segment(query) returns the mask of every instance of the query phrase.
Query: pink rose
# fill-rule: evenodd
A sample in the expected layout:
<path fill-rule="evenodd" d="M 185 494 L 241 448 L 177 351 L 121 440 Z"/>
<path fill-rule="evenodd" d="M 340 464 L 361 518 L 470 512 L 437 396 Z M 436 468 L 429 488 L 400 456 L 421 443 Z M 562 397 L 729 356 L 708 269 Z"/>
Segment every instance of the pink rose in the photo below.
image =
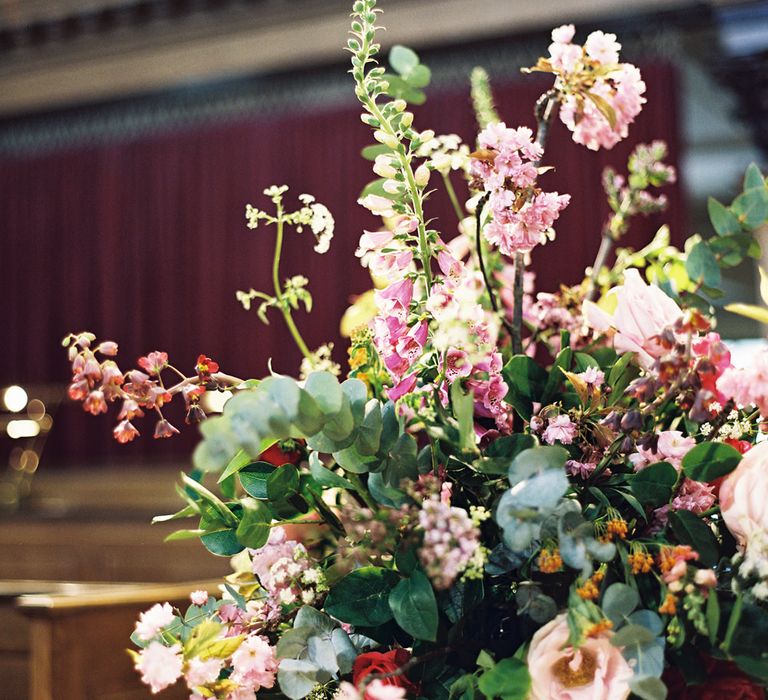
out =
<path fill-rule="evenodd" d="M 527 656 L 527 662 L 532 680 L 532 685 L 529 700 L 625 700 L 630 694 L 629 681 L 634 673 L 619 649 L 610 644 L 610 631 L 589 639 L 578 650 L 568 646 L 569 632 L 566 613 L 562 613 L 536 632 L 533 637 Z"/>
<path fill-rule="evenodd" d="M 744 547 L 752 534 L 758 531 L 768 531 L 768 510 L 765 505 L 768 498 L 768 443 L 764 442 L 751 448 L 744 456 L 736 469 L 725 478 L 720 489 L 720 503 L 722 516 L 727 527 L 737 540 L 740 547 Z"/>
<path fill-rule="evenodd" d="M 624 284 L 614 288 L 608 293 L 616 298 L 616 307 L 612 316 L 592 302 L 584 301 L 583 313 L 589 326 L 596 331 L 604 332 L 612 328 L 616 330 L 614 338 L 614 346 L 617 352 L 636 352 L 641 365 L 647 368 L 653 364 L 654 360 L 664 354 L 664 349 L 655 337 L 682 316 L 682 312 L 675 302 L 659 288 L 645 283 L 636 269 L 629 269 L 624 272 Z"/>

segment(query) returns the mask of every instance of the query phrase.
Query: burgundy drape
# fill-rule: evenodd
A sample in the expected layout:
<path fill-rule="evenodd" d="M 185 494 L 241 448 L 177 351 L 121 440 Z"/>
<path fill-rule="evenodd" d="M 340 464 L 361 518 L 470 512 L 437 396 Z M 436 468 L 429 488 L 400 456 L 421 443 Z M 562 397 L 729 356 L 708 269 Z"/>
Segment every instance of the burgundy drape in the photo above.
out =
<path fill-rule="evenodd" d="M 312 315 L 295 315 L 311 347 L 334 339 L 343 358 L 343 342 L 338 339 L 338 321 L 351 295 L 369 288 L 367 273 L 359 267 L 353 253 L 362 228 L 376 226 L 376 220 L 354 203 L 363 185 L 372 178 L 370 165 L 357 156 L 361 148 L 372 141 L 368 128 L 360 123 L 357 109 L 351 102 L 310 114 L 298 107 L 284 114 L 150 136 L 132 140 L 0 161 L 0 211 L 2 230 L 0 326 L 5 338 L 0 383 L 67 382 L 69 368 L 58 340 L 69 331 L 87 329 L 120 343 L 124 370 L 141 354 L 154 349 L 168 350 L 173 363 L 189 371 L 200 351 L 214 357 L 226 372 L 246 377 L 263 375 L 270 356 L 276 370 L 295 374 L 300 357 L 275 314 L 266 328 L 233 297 L 237 289 L 269 289 L 273 231 L 264 227 L 251 232 L 245 227 L 244 204 L 267 205 L 261 191 L 270 184 L 289 184 L 289 206 L 299 193 L 310 192 L 331 209 L 336 219 L 336 236 L 328 255 L 313 254 L 311 233 L 289 234 L 282 275 L 307 274 L 316 307 Z M 576 282 L 596 252 L 600 227 L 607 211 L 599 178 L 603 167 L 609 163 L 622 167 L 633 144 L 662 137 L 671 145 L 673 164 L 679 153 L 673 68 L 662 64 L 644 66 L 648 103 L 625 141 L 609 152 L 593 153 L 575 144 L 559 121 L 552 129 L 545 161 L 558 169 L 544 178 L 546 188 L 570 193 L 573 201 L 557 223 L 558 240 L 534 251 L 539 290 L 554 290 L 560 282 Z M 138 422 L 143 437 L 126 446 L 115 445 L 110 435 L 115 416 L 86 417 L 77 405 L 65 404 L 58 412 L 42 465 L 185 457 L 197 431 L 188 428 L 186 438 L 160 442 L 151 440 L 152 419 Z M 467 88 L 432 92 L 426 105 L 417 109 L 416 126 L 442 133 L 457 132 L 472 144 L 475 128 Z M 496 79 L 495 88 L 499 110 L 509 125 L 532 124 L 531 109 L 545 82 Z M 444 193 L 437 192 L 427 208 L 447 238 L 452 237 L 456 221 Z M 670 187 L 671 210 L 664 217 L 679 237 L 684 219 L 679 187 Z M 659 226 L 659 217 L 636 226 L 629 240 L 641 241 Z M 181 424 L 181 414 L 170 412 L 171 421 Z"/>

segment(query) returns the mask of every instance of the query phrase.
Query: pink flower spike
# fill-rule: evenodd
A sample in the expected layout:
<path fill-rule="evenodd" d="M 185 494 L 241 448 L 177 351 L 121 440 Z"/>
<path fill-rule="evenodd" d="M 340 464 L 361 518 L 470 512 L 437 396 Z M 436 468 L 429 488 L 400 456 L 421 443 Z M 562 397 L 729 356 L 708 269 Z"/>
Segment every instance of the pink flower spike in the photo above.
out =
<path fill-rule="evenodd" d="M 394 237 L 394 233 L 388 230 L 372 232 L 367 230 L 360 236 L 359 246 L 355 254 L 357 257 L 361 257 L 367 253 L 372 251 L 376 251 L 381 249 L 391 242 Z"/>
<path fill-rule="evenodd" d="M 459 378 L 469 376 L 472 371 L 472 364 L 467 353 L 463 350 L 456 348 L 451 348 L 446 352 L 445 363 L 445 377 L 450 385 Z"/>
<path fill-rule="evenodd" d="M 165 419 L 162 419 L 157 422 L 154 433 L 154 439 L 169 438 L 174 435 L 179 433 L 178 429 L 177 429 Z"/>

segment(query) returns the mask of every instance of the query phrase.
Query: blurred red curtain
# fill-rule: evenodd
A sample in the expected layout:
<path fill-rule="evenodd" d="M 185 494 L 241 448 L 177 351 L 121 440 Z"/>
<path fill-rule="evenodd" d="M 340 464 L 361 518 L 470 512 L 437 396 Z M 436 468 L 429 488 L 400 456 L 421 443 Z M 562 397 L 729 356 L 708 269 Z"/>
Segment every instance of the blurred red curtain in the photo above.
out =
<path fill-rule="evenodd" d="M 315 112 L 304 111 L 299 104 L 286 113 L 54 152 L 0 161 L 0 208 L 2 228 L 0 327 L 4 329 L 6 359 L 0 365 L 0 384 L 68 381 L 68 365 L 59 341 L 67 332 L 90 329 L 101 338 L 119 341 L 121 368 L 128 369 L 139 355 L 155 349 L 167 350 L 173 363 L 189 372 L 201 351 L 218 360 L 223 370 L 244 377 L 264 375 L 269 357 L 276 371 L 296 374 L 300 357 L 276 315 L 266 328 L 234 299 L 237 289 L 269 289 L 273 231 L 264 227 L 252 232 L 245 227 L 244 204 L 265 205 L 262 190 L 271 184 L 289 184 L 289 203 L 301 192 L 313 193 L 336 217 L 336 236 L 328 255 L 313 254 L 311 233 L 289 234 L 282 276 L 301 272 L 309 277 L 316 308 L 310 316 L 299 312 L 296 319 L 311 347 L 332 339 L 342 360 L 345 346 L 338 336 L 338 321 L 350 298 L 370 286 L 353 253 L 362 229 L 376 226 L 376 220 L 355 203 L 361 189 L 373 176 L 358 151 L 373 140 L 351 103 Z M 662 138 L 671 146 L 671 163 L 679 161 L 679 142 L 674 68 L 666 64 L 644 65 L 648 102 L 626 140 L 611 151 L 594 153 L 574 143 L 558 120 L 552 128 L 545 161 L 557 169 L 545 177 L 546 188 L 572 194 L 571 204 L 557 223 L 557 240 L 533 252 L 538 290 L 547 291 L 578 280 L 596 252 L 601 225 L 607 213 L 599 175 L 608 163 L 622 169 L 634 144 Z M 153 418 L 137 422 L 143 437 L 123 447 L 111 440 L 114 413 L 93 418 L 67 402 L 58 410 L 42 466 L 171 459 L 183 462 L 196 439 L 196 430 L 187 428 L 185 437 L 164 441 L 152 441 Z M 467 88 L 431 92 L 427 104 L 416 110 L 416 128 L 459 134 L 472 144 L 476 130 Z M 537 80 L 497 80 L 494 84 L 499 112 L 508 125 L 532 124 L 532 104 L 547 85 Z M 679 241 L 685 220 L 680 185 L 668 188 L 670 206 L 668 214 L 635 224 L 629 240 L 641 244 L 665 219 Z M 455 230 L 455 218 L 444 193 L 437 191 L 427 209 L 448 240 Z M 170 419 L 181 427 L 182 415 L 171 410 Z"/>

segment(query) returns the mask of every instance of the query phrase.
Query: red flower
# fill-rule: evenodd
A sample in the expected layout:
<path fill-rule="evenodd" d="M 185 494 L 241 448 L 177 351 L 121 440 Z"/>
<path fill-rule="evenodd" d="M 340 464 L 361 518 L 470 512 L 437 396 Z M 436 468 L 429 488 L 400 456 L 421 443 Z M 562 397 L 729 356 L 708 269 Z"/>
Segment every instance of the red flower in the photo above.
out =
<path fill-rule="evenodd" d="M 358 656 L 353 665 L 353 684 L 359 688 L 362 681 L 370 674 L 383 674 L 395 672 L 410 660 L 410 653 L 404 649 L 398 648 L 385 653 L 377 652 L 368 652 Z M 407 678 L 405 674 L 380 679 L 384 684 L 397 686 L 405 689 L 408 694 L 418 695 L 419 687 Z M 372 700 L 366 691 L 365 700 Z"/>
<path fill-rule="evenodd" d="M 266 462 L 275 466 L 281 466 L 285 464 L 292 464 L 297 465 L 301 458 L 301 452 L 298 450 L 283 450 L 279 443 L 275 443 L 260 454 L 258 460 Z"/>
<path fill-rule="evenodd" d="M 197 373 L 201 380 L 205 379 L 209 379 L 211 374 L 219 371 L 219 364 L 210 358 L 203 354 L 201 354 L 197 359 L 195 367 Z"/>
<path fill-rule="evenodd" d="M 726 698 L 730 700 L 766 700 L 766 694 L 764 689 L 750 680 L 734 663 L 707 658 L 703 660 L 706 673 L 704 683 L 697 685 L 686 686 L 684 679 L 677 669 L 668 669 L 665 673 L 663 679 L 668 689 L 668 700 L 722 700 Z"/>

